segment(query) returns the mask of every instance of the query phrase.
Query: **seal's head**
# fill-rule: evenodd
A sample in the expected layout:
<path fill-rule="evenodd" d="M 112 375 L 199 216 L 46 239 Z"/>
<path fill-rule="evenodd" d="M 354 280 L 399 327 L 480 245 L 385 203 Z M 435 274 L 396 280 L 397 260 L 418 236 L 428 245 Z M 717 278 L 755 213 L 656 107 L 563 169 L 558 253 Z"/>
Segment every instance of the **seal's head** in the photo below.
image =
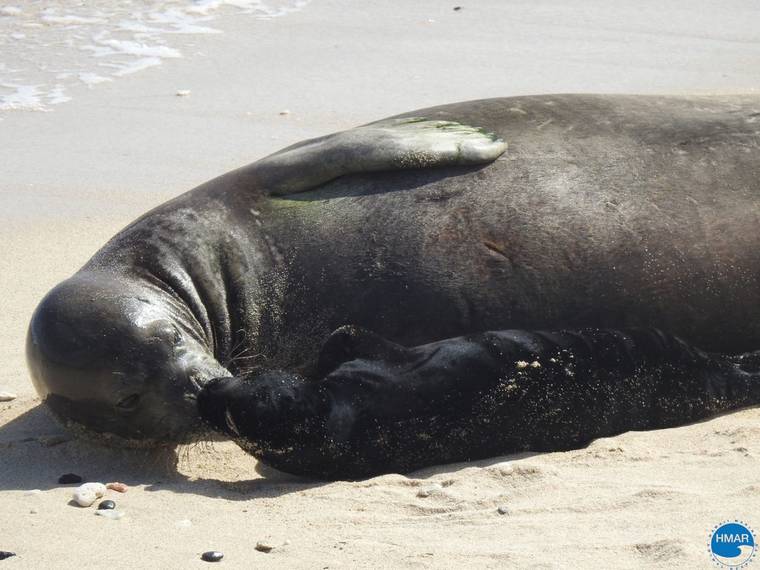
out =
<path fill-rule="evenodd" d="M 35 388 L 56 417 L 68 427 L 101 441 L 133 446 L 163 445 L 191 440 L 201 427 L 195 400 L 200 386 L 209 379 L 230 374 L 213 358 L 200 326 L 180 299 L 159 287 L 124 279 L 118 276 L 85 273 L 76 275 L 53 289 L 42 301 L 33 315 L 27 338 L 27 360 Z"/>

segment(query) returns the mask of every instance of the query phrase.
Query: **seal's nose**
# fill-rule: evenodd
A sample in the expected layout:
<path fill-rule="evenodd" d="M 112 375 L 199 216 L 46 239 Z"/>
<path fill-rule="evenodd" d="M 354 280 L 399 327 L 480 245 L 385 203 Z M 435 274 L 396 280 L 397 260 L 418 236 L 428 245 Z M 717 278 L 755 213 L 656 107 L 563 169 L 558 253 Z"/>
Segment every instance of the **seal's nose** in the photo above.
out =
<path fill-rule="evenodd" d="M 228 401 L 243 382 L 239 378 L 229 376 L 227 377 L 214 378 L 203 385 L 197 396 L 197 403 L 200 416 L 206 422 L 213 428 L 232 435 L 226 419 L 228 407 Z"/>

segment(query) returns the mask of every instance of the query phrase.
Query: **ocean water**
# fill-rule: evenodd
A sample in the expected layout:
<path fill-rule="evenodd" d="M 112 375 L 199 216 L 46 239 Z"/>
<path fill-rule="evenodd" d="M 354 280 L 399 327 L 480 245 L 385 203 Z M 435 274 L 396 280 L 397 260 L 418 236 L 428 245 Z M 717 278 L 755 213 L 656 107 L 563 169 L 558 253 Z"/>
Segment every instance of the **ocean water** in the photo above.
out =
<path fill-rule="evenodd" d="M 71 87 L 85 85 L 91 88 L 161 64 L 168 60 L 185 57 L 182 46 L 188 46 L 187 36 L 222 33 L 214 26 L 215 19 L 233 14 L 240 17 L 267 19 L 279 17 L 301 9 L 312 0 L 108 0 L 66 1 L 16 0 L 13 4 L 0 1 L 0 117 L 6 113 L 24 111 L 51 111 L 55 106 L 71 100 Z"/>

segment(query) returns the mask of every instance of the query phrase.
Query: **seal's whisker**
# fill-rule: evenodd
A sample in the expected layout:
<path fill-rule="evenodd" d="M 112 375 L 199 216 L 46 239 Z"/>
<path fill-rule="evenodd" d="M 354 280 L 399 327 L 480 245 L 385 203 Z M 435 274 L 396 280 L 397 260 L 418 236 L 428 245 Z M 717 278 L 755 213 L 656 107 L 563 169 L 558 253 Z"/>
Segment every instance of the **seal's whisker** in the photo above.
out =
<path fill-rule="evenodd" d="M 248 360 L 260 358 L 260 357 L 264 355 L 262 353 L 258 353 L 253 355 L 247 356 L 240 356 L 233 358 L 235 359 L 230 360 L 229 364 L 235 363 L 240 361 L 243 360 Z"/>
<path fill-rule="evenodd" d="M 256 361 L 262 357 L 264 353 L 257 353 L 252 355 L 246 356 L 241 355 L 231 359 L 229 361 L 225 366 L 228 370 L 233 366 L 237 369 L 232 373 L 239 374 L 247 374 L 254 371 L 258 368 L 256 365 Z"/>
<path fill-rule="evenodd" d="M 236 337 L 240 334 L 240 339 L 236 341 L 233 345 L 229 350 L 229 357 L 225 366 L 238 354 L 244 354 L 248 350 L 250 350 L 250 347 L 244 348 L 241 352 L 236 354 L 236 351 L 242 347 L 243 347 L 246 340 L 247 335 L 245 329 L 240 328 L 234 333 Z"/>
<path fill-rule="evenodd" d="M 228 359 L 226 359 L 227 363 L 233 362 L 235 360 L 242 357 L 247 353 L 252 350 L 252 347 L 247 347 L 235 354 L 235 353 L 231 353 L 231 354 Z"/>

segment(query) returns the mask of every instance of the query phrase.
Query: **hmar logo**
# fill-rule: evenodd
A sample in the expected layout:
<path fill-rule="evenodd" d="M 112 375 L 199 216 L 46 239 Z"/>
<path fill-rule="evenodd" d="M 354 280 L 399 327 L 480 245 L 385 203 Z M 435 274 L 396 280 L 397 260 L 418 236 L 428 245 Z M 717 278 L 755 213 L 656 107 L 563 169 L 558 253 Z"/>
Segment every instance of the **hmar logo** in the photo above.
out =
<path fill-rule="evenodd" d="M 746 567 L 754 558 L 756 550 L 755 538 L 752 529 L 741 521 L 736 520 L 732 521 L 724 521 L 712 529 L 710 534 L 709 551 L 714 562 L 721 568 L 737 569 Z"/>

